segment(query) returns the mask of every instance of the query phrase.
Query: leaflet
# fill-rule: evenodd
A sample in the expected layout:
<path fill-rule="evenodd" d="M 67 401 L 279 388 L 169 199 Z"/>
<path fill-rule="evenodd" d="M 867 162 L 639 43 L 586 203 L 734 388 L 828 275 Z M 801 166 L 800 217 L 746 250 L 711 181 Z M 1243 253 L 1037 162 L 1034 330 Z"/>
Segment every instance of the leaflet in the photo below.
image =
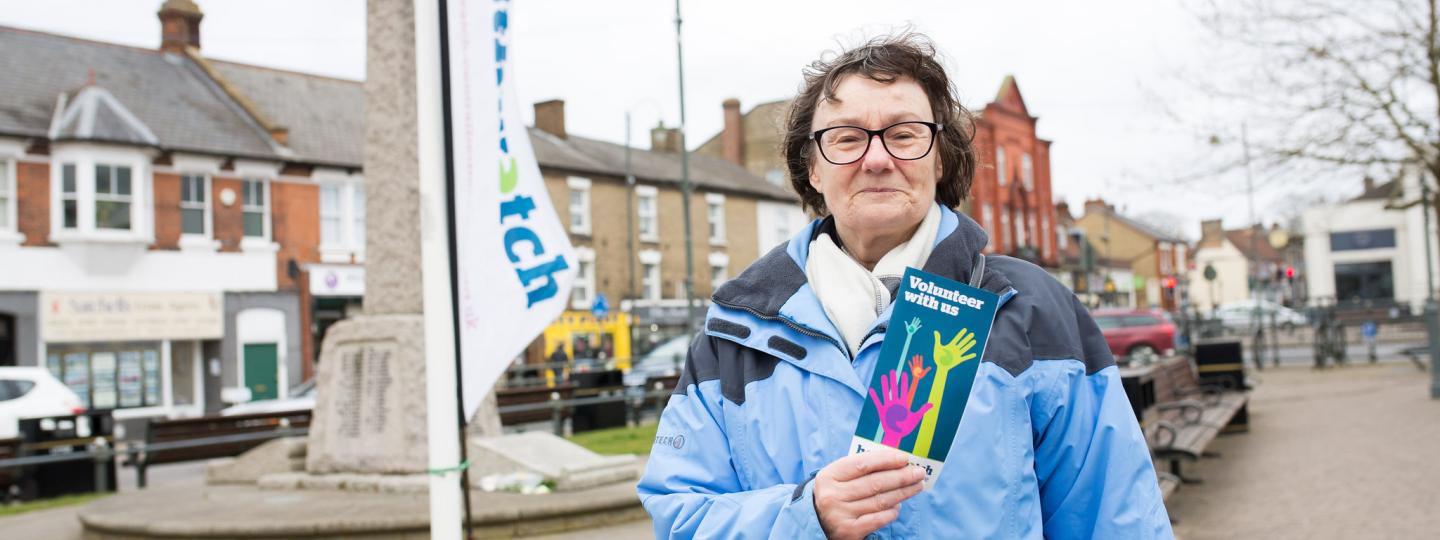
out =
<path fill-rule="evenodd" d="M 909 267 L 902 277 L 886 337 L 882 344 L 878 363 L 869 384 L 869 396 L 854 433 L 850 454 L 874 450 L 882 445 L 909 453 L 912 464 L 926 470 L 925 489 L 930 488 L 940 473 L 951 445 L 956 437 L 998 307 L 999 298 L 996 294 Z"/>

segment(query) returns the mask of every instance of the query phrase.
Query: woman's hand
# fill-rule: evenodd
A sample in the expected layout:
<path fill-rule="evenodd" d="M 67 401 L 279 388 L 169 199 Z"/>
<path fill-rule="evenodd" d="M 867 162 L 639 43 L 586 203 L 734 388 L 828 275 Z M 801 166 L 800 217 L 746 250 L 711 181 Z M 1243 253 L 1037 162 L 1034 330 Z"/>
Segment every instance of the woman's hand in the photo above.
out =
<path fill-rule="evenodd" d="M 880 450 L 850 455 L 833 462 L 819 471 L 814 479 L 813 500 L 822 530 L 829 539 L 860 539 L 897 519 L 901 502 L 919 493 L 923 489 L 924 470 L 910 466 L 907 457 L 899 452 Z"/>

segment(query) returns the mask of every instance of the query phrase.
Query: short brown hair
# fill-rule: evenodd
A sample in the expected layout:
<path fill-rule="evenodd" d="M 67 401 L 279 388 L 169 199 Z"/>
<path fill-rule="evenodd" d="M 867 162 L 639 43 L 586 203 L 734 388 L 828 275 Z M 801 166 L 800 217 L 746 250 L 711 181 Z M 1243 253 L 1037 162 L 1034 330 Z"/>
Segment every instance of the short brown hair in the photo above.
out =
<path fill-rule="evenodd" d="M 804 81 L 789 110 L 782 146 L 792 185 L 804 206 L 823 216 L 829 213 L 822 196 L 808 181 L 816 148 L 811 144 L 812 120 L 820 99 L 834 99 L 837 86 L 846 75 L 859 75 L 884 84 L 903 77 L 908 77 L 916 81 L 926 93 L 936 122 L 943 125 L 934 151 L 939 153 L 942 174 L 937 180 L 935 201 L 949 208 L 957 207 L 968 194 L 976 165 L 973 144 L 973 124 L 969 113 L 960 103 L 955 89 L 936 55 L 935 47 L 927 37 L 917 33 L 906 33 L 877 37 L 858 47 L 841 51 L 835 58 L 817 60 L 804 69 Z"/>

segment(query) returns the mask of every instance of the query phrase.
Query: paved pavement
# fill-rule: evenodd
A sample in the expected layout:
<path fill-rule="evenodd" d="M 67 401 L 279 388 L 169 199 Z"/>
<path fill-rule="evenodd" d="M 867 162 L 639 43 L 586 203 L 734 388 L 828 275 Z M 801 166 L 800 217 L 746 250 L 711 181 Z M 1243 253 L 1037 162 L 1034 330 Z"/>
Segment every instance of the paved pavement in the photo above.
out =
<path fill-rule="evenodd" d="M 1257 385 L 1250 404 L 1251 432 L 1220 437 L 1210 448 L 1224 455 L 1189 467 L 1186 472 L 1204 479 L 1204 485 L 1184 485 L 1168 502 L 1176 533 L 1185 540 L 1245 538 L 1433 538 L 1440 534 L 1440 464 L 1440 402 L 1429 398 L 1430 378 L 1404 359 L 1392 358 L 1375 365 L 1363 364 L 1323 370 L 1286 365 L 1251 375 Z"/>

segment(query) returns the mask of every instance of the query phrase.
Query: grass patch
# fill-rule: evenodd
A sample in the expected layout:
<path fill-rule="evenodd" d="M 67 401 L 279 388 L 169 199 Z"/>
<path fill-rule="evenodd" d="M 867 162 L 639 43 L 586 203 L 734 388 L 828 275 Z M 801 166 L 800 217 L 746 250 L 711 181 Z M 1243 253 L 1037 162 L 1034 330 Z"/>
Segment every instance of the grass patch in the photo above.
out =
<path fill-rule="evenodd" d="M 66 506 L 84 504 L 112 495 L 114 493 L 89 493 L 71 495 L 7 505 L 0 505 L 0 518 L 8 517 L 30 512 Z"/>
<path fill-rule="evenodd" d="M 573 442 L 599 454 L 607 455 L 620 454 L 627 454 L 648 455 L 653 444 L 658 425 L 653 423 L 632 427 L 613 428 L 586 432 L 573 435 L 568 438 Z"/>

